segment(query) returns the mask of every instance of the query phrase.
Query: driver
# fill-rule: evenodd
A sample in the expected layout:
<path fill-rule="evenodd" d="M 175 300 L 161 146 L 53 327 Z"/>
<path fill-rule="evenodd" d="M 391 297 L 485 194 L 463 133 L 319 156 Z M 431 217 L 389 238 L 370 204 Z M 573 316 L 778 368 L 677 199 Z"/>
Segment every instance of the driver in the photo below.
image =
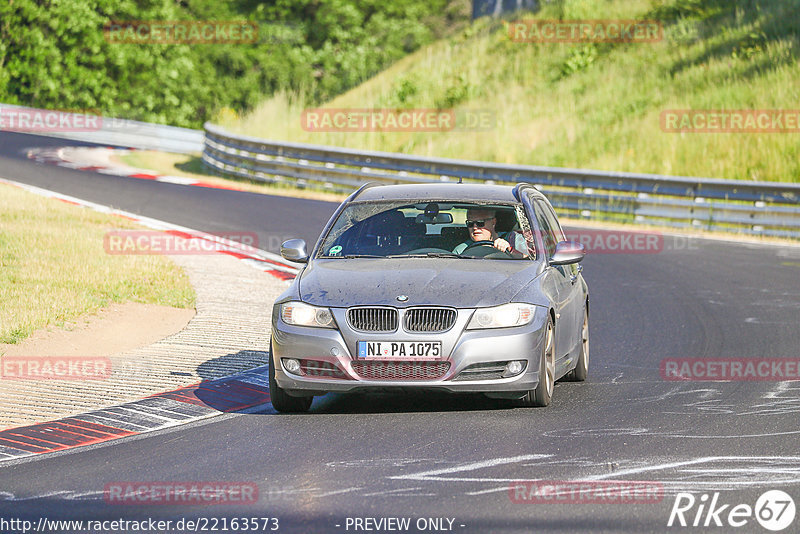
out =
<path fill-rule="evenodd" d="M 457 254 L 462 254 L 473 242 L 486 241 L 491 242 L 492 246 L 500 251 L 509 253 L 515 256 L 522 256 L 525 254 L 519 250 L 515 250 L 505 239 L 499 237 L 496 230 L 497 219 L 495 210 L 482 208 L 470 208 L 467 212 L 467 216 L 466 225 L 469 233 L 470 241 L 466 241 L 461 243 L 454 248 L 453 252 Z M 518 237 L 523 239 L 521 233 Z M 521 250 L 527 250 L 526 246 Z"/>

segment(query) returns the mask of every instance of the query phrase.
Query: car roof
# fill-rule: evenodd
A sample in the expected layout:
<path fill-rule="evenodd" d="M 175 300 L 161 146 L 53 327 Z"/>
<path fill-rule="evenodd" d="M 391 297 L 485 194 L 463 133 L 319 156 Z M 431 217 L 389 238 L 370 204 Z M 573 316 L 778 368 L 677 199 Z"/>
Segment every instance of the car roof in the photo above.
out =
<path fill-rule="evenodd" d="M 519 202 L 514 194 L 515 186 L 504 185 L 465 183 L 422 183 L 416 184 L 379 185 L 368 184 L 351 200 L 358 201 L 397 200 L 424 200 L 428 199 L 437 200 L 468 201 L 497 202 Z M 536 191 L 531 186 L 531 190 Z"/>

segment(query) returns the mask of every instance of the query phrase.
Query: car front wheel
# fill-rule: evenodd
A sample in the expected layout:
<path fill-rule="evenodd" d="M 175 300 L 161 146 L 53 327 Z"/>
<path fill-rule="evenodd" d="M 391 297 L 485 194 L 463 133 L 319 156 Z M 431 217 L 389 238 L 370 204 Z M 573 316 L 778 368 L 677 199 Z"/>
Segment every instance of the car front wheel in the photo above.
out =
<path fill-rule="evenodd" d="M 581 331 L 581 345 L 580 354 L 575 368 L 566 375 L 566 380 L 571 381 L 585 381 L 588 375 L 589 355 L 589 337 L 588 314 L 588 309 L 586 309 L 584 316 L 584 320 Z"/>
<path fill-rule="evenodd" d="M 544 341 L 540 357 L 539 370 L 539 382 L 536 388 L 527 392 L 523 398 L 518 400 L 518 405 L 525 407 L 544 407 L 549 405 L 551 400 L 555 382 L 554 329 L 552 319 L 548 317 Z"/>

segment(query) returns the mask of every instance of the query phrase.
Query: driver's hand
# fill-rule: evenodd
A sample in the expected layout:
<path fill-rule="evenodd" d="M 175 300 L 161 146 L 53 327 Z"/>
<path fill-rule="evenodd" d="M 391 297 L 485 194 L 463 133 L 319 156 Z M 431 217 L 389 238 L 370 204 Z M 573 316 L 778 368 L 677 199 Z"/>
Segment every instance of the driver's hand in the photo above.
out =
<path fill-rule="evenodd" d="M 506 240 L 499 238 L 494 241 L 493 246 L 497 249 L 504 252 L 511 252 L 512 248 L 510 244 Z"/>

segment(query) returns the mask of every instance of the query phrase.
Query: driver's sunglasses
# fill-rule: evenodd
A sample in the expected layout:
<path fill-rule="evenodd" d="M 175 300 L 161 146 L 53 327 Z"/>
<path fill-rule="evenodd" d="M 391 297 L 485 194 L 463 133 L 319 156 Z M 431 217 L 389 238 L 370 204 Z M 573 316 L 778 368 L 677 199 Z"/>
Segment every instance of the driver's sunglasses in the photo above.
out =
<path fill-rule="evenodd" d="M 471 226 L 475 226 L 478 228 L 484 228 L 485 226 L 486 221 L 491 220 L 491 218 L 487 219 L 479 220 L 466 220 L 466 226 L 469 228 L 473 227 Z"/>

